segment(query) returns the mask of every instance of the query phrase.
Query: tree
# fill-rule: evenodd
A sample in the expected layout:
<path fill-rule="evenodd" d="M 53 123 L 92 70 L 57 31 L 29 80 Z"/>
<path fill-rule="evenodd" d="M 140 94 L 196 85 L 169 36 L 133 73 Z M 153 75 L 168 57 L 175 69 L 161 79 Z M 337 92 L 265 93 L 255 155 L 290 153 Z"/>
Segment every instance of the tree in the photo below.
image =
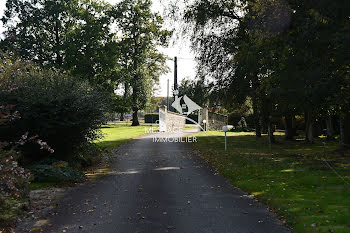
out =
<path fill-rule="evenodd" d="M 113 112 L 121 114 L 120 115 L 120 121 L 124 121 L 124 114 L 130 111 L 130 107 L 131 103 L 130 102 L 130 98 L 125 94 L 122 96 L 113 94 L 112 100 Z"/>
<path fill-rule="evenodd" d="M 228 1 L 198 0 L 187 4 L 184 14 L 184 18 L 187 23 L 187 29 L 190 34 L 199 63 L 199 76 L 206 75 L 216 80 L 215 85 L 217 89 L 221 90 L 228 102 L 242 102 L 249 96 L 252 101 L 255 118 L 256 135 L 260 136 L 260 124 L 271 126 L 271 116 L 285 116 L 287 121 L 287 138 L 293 138 L 293 114 L 305 114 L 306 124 L 306 141 L 313 143 L 315 120 L 321 116 L 336 111 L 346 119 L 349 112 L 348 100 L 349 60 L 344 54 L 349 50 L 349 5 L 346 1 L 330 2 L 326 0 L 318 1 L 275 0 L 239 1 Z M 347 123 L 343 120 L 343 138 L 348 145 L 350 141 Z"/>
<path fill-rule="evenodd" d="M 183 96 L 186 95 L 197 104 L 204 107 L 205 106 L 209 104 L 210 89 L 208 85 L 203 82 L 205 81 L 201 79 L 197 80 L 191 80 L 187 78 L 188 79 L 183 79 L 181 83 L 178 88 L 179 94 L 179 96 Z"/>
<path fill-rule="evenodd" d="M 125 93 L 131 93 L 133 117 L 132 126 L 139 126 L 138 115 L 138 111 L 145 108 L 146 104 L 150 97 L 154 86 L 158 81 L 160 75 L 167 71 L 166 63 L 166 57 L 158 51 L 158 46 L 166 46 L 171 32 L 162 29 L 163 24 L 163 20 L 157 13 L 151 13 L 151 0 L 124 0 L 116 5 L 113 11 L 117 24 L 117 28 L 121 35 L 119 41 L 123 52 L 120 61 L 121 71 L 125 86 Z"/>
<path fill-rule="evenodd" d="M 95 84 L 104 84 L 109 87 L 111 82 L 116 79 L 117 59 L 119 52 L 113 34 L 110 30 L 111 19 L 110 12 L 110 6 L 102 1 L 90 0 L 7 0 L 6 4 L 7 8 L 2 19 L 5 29 L 5 38 L 1 45 L 0 49 L 26 60 L 32 61 L 44 67 L 51 69 L 60 69 L 70 73 L 77 77 L 86 79 Z"/>
<path fill-rule="evenodd" d="M 193 45 L 198 55 L 199 64 L 198 71 L 200 76 L 208 76 L 215 79 L 217 88 L 223 90 L 223 102 L 234 102 L 231 100 L 242 103 L 250 96 L 252 100 L 254 112 L 256 133 L 257 137 L 261 136 L 260 128 L 259 93 L 260 88 L 259 67 L 258 47 L 254 45 L 254 38 L 248 34 L 248 27 L 247 23 L 242 21 L 243 17 L 239 15 L 238 11 L 247 12 L 249 8 L 239 4 L 231 1 L 223 1 L 219 2 L 207 0 L 199 0 L 187 8 L 184 17 L 187 22 L 194 25 L 190 28 L 193 33 L 191 34 Z"/>

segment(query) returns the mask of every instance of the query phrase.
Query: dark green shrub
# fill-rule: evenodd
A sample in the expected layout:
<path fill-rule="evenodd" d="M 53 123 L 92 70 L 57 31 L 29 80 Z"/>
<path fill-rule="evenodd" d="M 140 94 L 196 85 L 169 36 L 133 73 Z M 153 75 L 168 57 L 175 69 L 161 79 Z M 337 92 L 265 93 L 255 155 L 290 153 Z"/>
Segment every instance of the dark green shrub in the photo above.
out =
<path fill-rule="evenodd" d="M 196 122 L 198 122 L 198 115 L 194 114 L 189 114 L 191 115 L 186 116 Z M 187 119 L 186 120 L 186 124 L 195 124 L 195 123 Z"/>
<path fill-rule="evenodd" d="M 146 123 L 157 123 L 155 122 L 159 121 L 159 114 L 157 113 L 149 113 L 151 114 L 147 114 L 144 116 L 145 122 Z"/>
<path fill-rule="evenodd" d="M 54 158 L 55 157 L 49 156 L 51 157 L 47 157 L 43 159 L 38 162 L 37 163 L 37 164 L 44 165 L 52 165 L 54 163 L 60 161 Z"/>
<path fill-rule="evenodd" d="M 75 182 L 79 182 L 84 181 L 85 177 L 84 173 L 81 172 L 76 170 L 71 167 L 55 167 L 51 165 L 49 165 L 38 164 L 30 167 L 30 171 L 34 176 L 34 181 L 39 182 L 49 182 L 58 183 Z"/>
<path fill-rule="evenodd" d="M 0 194 L 0 233 L 2 228 L 10 227 L 19 217 L 23 215 L 25 210 L 28 210 L 29 206 L 29 202 L 28 199 L 18 199 L 11 197 L 4 196 Z"/>
<path fill-rule="evenodd" d="M 16 89 L 12 92 L 0 91 L 0 99 L 5 101 L 8 104 L 15 105 L 22 118 L 16 120 L 5 126 L 0 126 L 0 141 L 12 141 L 18 138 L 26 132 L 29 131 L 31 135 L 37 135 L 55 150 L 54 157 L 65 160 L 73 160 L 74 153 L 79 146 L 99 138 L 100 134 L 99 128 L 105 121 L 105 114 L 108 108 L 108 97 L 102 89 L 93 88 L 86 82 L 69 77 L 58 73 L 45 71 L 46 72 L 32 71 L 31 72 L 16 74 L 7 78 L 7 82 L 15 85 Z M 39 160 L 47 156 L 47 151 L 41 150 L 39 145 L 27 143 L 22 149 L 24 158 L 30 162 Z"/>
<path fill-rule="evenodd" d="M 96 144 L 90 143 L 85 143 L 87 144 L 82 144 L 78 149 L 76 154 L 75 155 L 75 160 L 70 163 L 75 167 L 87 167 L 99 163 L 102 159 L 101 147 L 100 149 Z"/>
<path fill-rule="evenodd" d="M 254 122 L 254 117 L 251 113 L 251 115 L 243 115 L 239 113 L 234 113 L 236 112 L 232 113 L 228 116 L 228 124 L 237 127 L 239 122 L 240 122 L 243 116 L 247 125 L 247 127 L 251 128 L 255 127 Z"/>

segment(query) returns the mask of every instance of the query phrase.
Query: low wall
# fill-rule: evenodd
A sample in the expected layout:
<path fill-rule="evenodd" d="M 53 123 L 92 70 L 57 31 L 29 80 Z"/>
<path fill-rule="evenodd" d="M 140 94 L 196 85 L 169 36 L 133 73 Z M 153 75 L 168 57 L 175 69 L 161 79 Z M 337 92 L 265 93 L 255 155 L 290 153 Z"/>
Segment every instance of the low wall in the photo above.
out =
<path fill-rule="evenodd" d="M 222 127 L 228 124 L 228 116 L 220 114 L 209 112 L 207 108 L 203 108 L 200 112 L 200 122 L 203 128 L 204 128 L 203 120 L 207 120 L 206 121 L 205 129 L 209 131 L 222 130 Z"/>
<path fill-rule="evenodd" d="M 183 115 L 168 111 L 166 107 L 160 107 L 160 114 L 165 114 L 165 116 L 159 116 L 160 122 L 160 125 L 164 125 L 165 123 L 165 127 L 160 127 L 160 130 L 164 132 L 164 131 L 169 132 L 179 131 L 181 129 L 185 128 L 186 120 L 184 116 Z M 165 122 L 161 122 L 161 121 L 165 120 Z"/>

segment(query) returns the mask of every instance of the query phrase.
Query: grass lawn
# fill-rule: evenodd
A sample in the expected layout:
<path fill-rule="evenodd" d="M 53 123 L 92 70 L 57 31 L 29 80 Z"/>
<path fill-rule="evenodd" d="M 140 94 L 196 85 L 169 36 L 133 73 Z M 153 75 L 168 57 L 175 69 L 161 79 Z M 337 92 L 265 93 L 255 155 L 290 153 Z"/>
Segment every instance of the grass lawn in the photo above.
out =
<path fill-rule="evenodd" d="M 145 129 L 147 129 L 151 127 L 149 126 L 139 126 L 133 127 L 125 125 L 115 124 L 110 124 L 112 125 L 107 125 L 102 127 L 102 133 L 104 134 L 104 138 L 100 140 L 96 141 L 97 146 L 101 148 L 102 150 L 106 151 L 110 151 L 118 146 L 142 135 L 145 134 Z"/>
<path fill-rule="evenodd" d="M 277 136 L 278 144 L 269 146 L 266 135 L 257 140 L 253 133 L 238 133 L 232 132 L 228 133 L 228 152 L 224 152 L 224 132 L 197 132 L 198 143 L 194 144 L 195 148 L 204 159 L 219 169 L 220 174 L 231 180 L 234 185 L 252 194 L 262 202 L 266 204 L 289 226 L 297 232 L 346 232 L 350 232 L 350 185 L 346 184 L 350 182 L 350 155 L 343 157 L 334 152 L 338 145 L 337 141 L 323 145 L 323 139 L 317 139 L 314 145 L 307 144 L 300 140 L 289 142 L 284 141 L 281 134 Z M 326 159 L 335 172 L 322 160 Z M 342 178 L 336 175 L 336 171 Z"/>

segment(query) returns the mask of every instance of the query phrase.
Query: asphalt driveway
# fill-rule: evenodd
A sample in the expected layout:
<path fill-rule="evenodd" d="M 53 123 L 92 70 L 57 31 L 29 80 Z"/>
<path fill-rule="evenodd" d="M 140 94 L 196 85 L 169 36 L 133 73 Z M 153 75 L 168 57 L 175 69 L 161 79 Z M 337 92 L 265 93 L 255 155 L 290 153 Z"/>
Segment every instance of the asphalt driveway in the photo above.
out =
<path fill-rule="evenodd" d="M 44 228 L 44 232 L 118 233 L 132 233 L 139 232 L 156 233 L 160 232 L 197 233 L 224 233 L 228 232 L 243 233 L 274 232 L 279 233 L 290 232 L 267 208 L 242 191 L 234 187 L 207 165 L 191 150 L 191 146 L 187 143 L 155 143 L 150 135 L 133 141 L 120 147 L 114 154 L 113 174 L 109 175 L 95 182 L 79 186 L 68 191 L 62 199 L 56 213 L 50 217 L 50 225 Z"/>

